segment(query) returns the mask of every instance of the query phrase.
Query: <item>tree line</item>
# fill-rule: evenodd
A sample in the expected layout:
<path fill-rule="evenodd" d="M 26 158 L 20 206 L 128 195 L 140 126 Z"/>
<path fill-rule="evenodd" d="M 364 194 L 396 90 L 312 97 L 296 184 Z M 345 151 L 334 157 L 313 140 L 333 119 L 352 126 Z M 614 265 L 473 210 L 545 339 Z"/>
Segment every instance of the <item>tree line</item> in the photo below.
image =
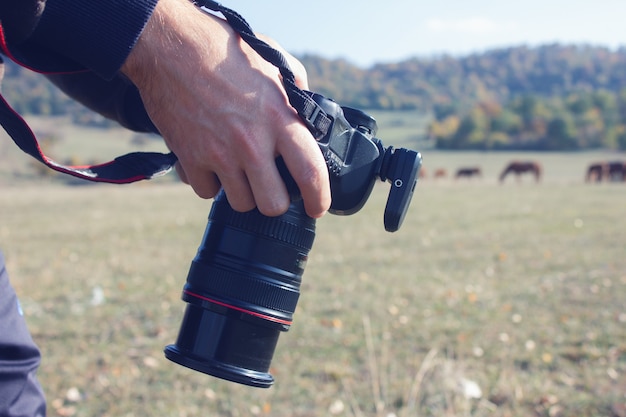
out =
<path fill-rule="evenodd" d="M 626 150 L 626 88 L 614 93 L 606 90 L 573 92 L 560 97 L 546 98 L 536 95 L 523 95 L 512 99 L 503 105 L 494 101 L 481 101 L 476 103 L 467 111 L 462 114 L 450 113 L 439 117 L 430 124 L 429 133 L 436 142 L 436 146 L 441 149 L 518 150 L 537 150 L 541 151 L 562 150 L 605 149 Z"/>
<path fill-rule="evenodd" d="M 365 69 L 342 59 L 329 60 L 319 56 L 305 55 L 298 57 L 307 69 L 311 89 L 332 98 L 341 104 L 368 110 L 408 110 L 415 109 L 433 114 L 429 134 L 440 149 L 511 149 L 564 150 L 598 148 L 626 149 L 626 49 L 613 50 L 598 46 L 553 44 L 534 47 L 522 46 L 498 49 L 461 57 L 443 56 L 410 59 L 395 63 L 377 64 Z M 6 70 L 8 80 L 3 86 L 3 94 L 18 112 L 46 115 L 70 114 L 81 123 L 103 123 L 39 77 L 13 65 Z"/>

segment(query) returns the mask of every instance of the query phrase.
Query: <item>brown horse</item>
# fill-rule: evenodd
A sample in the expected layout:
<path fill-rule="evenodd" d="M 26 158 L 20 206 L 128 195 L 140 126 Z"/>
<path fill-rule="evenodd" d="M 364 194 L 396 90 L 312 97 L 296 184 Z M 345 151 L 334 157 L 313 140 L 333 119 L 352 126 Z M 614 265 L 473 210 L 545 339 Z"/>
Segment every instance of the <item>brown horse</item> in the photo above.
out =
<path fill-rule="evenodd" d="M 585 178 L 586 182 L 600 182 L 605 181 L 626 182 L 626 163 L 621 161 L 611 161 L 605 162 L 593 163 L 588 167 Z"/>
<path fill-rule="evenodd" d="M 605 176 L 606 168 L 606 163 L 593 163 L 588 166 L 585 179 L 586 182 L 601 182 Z"/>
<path fill-rule="evenodd" d="M 437 168 L 434 173 L 434 177 L 435 179 L 440 178 L 445 178 L 447 175 L 447 171 L 443 168 Z"/>
<path fill-rule="evenodd" d="M 607 163 L 607 181 L 615 181 L 626 182 L 626 163 L 621 161 L 611 161 Z"/>
<path fill-rule="evenodd" d="M 482 172 L 480 167 L 462 167 L 464 168 L 460 168 L 456 171 L 455 178 L 456 179 L 458 179 L 462 177 L 472 178 L 473 177 L 482 177 Z"/>
<path fill-rule="evenodd" d="M 500 182 L 504 182 L 504 181 L 508 174 L 515 174 L 519 182 L 521 174 L 529 173 L 534 176 L 536 182 L 540 181 L 542 174 L 542 168 L 540 164 L 536 162 L 532 161 L 513 161 L 508 164 L 502 172 L 499 178 Z"/>

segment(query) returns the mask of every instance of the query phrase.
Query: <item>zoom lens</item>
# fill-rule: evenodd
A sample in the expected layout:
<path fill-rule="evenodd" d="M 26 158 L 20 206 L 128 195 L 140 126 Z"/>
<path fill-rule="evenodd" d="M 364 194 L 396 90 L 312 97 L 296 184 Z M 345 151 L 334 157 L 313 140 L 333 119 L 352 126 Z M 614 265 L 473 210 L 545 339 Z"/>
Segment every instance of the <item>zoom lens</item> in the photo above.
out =
<path fill-rule="evenodd" d="M 181 298 L 188 303 L 176 343 L 165 348 L 165 357 L 181 365 L 220 378 L 247 385 L 266 388 L 273 384 L 273 377 L 268 373 L 280 332 L 289 330 L 300 292 L 301 279 L 315 235 L 315 220 L 307 216 L 301 200 L 293 203 L 285 214 L 277 217 L 268 217 L 255 210 L 243 213 L 234 211 L 222 191 L 214 201 L 202 242 L 190 268 Z"/>

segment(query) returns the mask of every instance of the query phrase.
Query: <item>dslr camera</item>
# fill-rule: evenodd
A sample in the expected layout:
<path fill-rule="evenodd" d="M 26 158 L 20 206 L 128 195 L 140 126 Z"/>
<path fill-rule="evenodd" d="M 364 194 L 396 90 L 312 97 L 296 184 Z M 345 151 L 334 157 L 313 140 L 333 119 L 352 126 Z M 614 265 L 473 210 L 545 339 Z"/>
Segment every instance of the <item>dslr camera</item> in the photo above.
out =
<path fill-rule="evenodd" d="M 255 387 L 269 388 L 274 382 L 269 370 L 280 333 L 290 328 L 299 296 L 302 276 L 315 236 L 315 220 L 307 216 L 295 183 L 279 158 L 277 163 L 292 196 L 291 206 L 285 214 L 277 217 L 265 217 L 257 209 L 244 213 L 233 210 L 222 191 L 214 200 L 201 244 L 191 264 L 181 297 L 187 304 L 176 343 L 165 347 L 165 357 L 181 365 L 223 379 Z M 332 199 L 330 214 L 350 215 L 360 210 L 367 200 L 377 179 L 391 183 L 390 190 L 384 213 L 384 228 L 392 233 L 399 229 L 409 206 L 421 165 L 421 154 L 402 148 L 385 147 L 376 137 L 377 127 L 376 120 L 360 110 L 344 107 L 321 95 L 307 92 L 332 121 L 325 136 L 318 140 L 329 170 Z"/>

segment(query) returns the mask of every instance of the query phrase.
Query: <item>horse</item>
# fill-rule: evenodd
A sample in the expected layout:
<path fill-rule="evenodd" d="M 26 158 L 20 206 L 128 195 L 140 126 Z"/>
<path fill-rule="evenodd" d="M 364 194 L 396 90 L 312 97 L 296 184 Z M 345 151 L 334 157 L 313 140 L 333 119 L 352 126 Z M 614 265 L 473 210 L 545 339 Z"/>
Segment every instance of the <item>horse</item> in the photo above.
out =
<path fill-rule="evenodd" d="M 502 172 L 499 178 L 500 182 L 504 182 L 505 179 L 509 173 L 515 174 L 519 182 L 521 174 L 530 173 L 535 177 L 535 181 L 538 182 L 540 181 L 542 174 L 542 168 L 540 164 L 536 162 L 532 161 L 511 161 L 505 168 Z"/>
<path fill-rule="evenodd" d="M 482 177 L 482 172 L 480 167 L 462 167 L 464 168 L 460 168 L 456 171 L 455 178 L 456 179 L 458 179 L 462 177 L 466 177 L 470 178 L 475 176 L 480 177 Z"/>
<path fill-rule="evenodd" d="M 606 169 L 606 163 L 593 163 L 588 166 L 585 178 L 585 182 L 601 182 L 605 175 Z"/>
<path fill-rule="evenodd" d="M 590 182 L 592 181 L 599 182 L 603 181 L 626 182 L 626 163 L 621 161 L 611 161 L 605 162 L 592 163 L 587 169 L 586 177 L 585 178 L 586 182 Z"/>
<path fill-rule="evenodd" d="M 445 178 L 447 175 L 447 173 L 445 169 L 443 168 L 439 168 L 434 171 L 434 175 L 433 175 L 435 179 L 440 178 Z"/>
<path fill-rule="evenodd" d="M 607 181 L 615 181 L 626 182 L 626 163 L 621 161 L 611 161 L 607 163 Z"/>

